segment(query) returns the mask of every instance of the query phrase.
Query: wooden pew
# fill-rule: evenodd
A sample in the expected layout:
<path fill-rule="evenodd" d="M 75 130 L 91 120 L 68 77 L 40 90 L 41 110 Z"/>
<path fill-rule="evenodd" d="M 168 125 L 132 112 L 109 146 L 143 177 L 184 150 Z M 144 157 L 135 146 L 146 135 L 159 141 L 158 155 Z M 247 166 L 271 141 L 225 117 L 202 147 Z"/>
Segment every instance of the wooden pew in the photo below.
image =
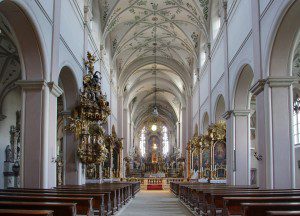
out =
<path fill-rule="evenodd" d="M 57 193 L 65 193 L 69 192 L 78 194 L 83 193 L 95 194 L 104 193 L 111 193 L 110 199 L 111 207 L 112 214 L 116 212 L 118 209 L 118 196 L 120 188 L 106 187 L 103 186 L 96 189 L 87 189 L 79 187 L 78 188 L 69 186 L 65 186 L 64 188 L 57 188 L 53 190 Z"/>
<path fill-rule="evenodd" d="M 233 190 L 223 190 L 215 191 L 211 190 L 213 191 L 205 191 L 204 193 L 205 199 L 204 206 L 208 209 L 209 209 L 212 215 L 216 215 L 217 210 L 223 210 L 225 206 L 224 205 L 223 197 L 263 197 L 294 196 L 300 196 L 300 191 L 295 190 L 297 191 L 288 190 L 290 191 L 284 190 L 259 190 L 253 191 Z"/>
<path fill-rule="evenodd" d="M 66 191 L 58 191 L 50 189 L 29 189 L 21 188 L 19 189 L 14 189 L 0 190 L 0 194 L 10 195 L 35 196 L 44 196 L 65 197 L 73 197 L 71 198 L 78 197 L 93 198 L 93 206 L 94 212 L 99 212 L 99 215 L 103 216 L 104 215 L 109 215 L 112 213 L 111 208 L 111 203 L 110 192 L 104 193 L 90 193 Z"/>
<path fill-rule="evenodd" d="M 27 210 L 21 209 L 23 210 L 11 209 L 0 209 L 0 216 L 23 216 L 27 215 L 34 216 L 53 216 L 53 211 L 47 210 Z"/>
<path fill-rule="evenodd" d="M 274 203 L 279 202 L 300 202 L 300 196 L 279 196 L 265 197 L 259 196 L 261 197 L 224 197 L 223 200 L 224 200 L 223 203 L 224 208 L 223 211 L 223 215 L 240 215 L 242 214 L 241 203 L 248 203 L 253 202 L 257 203 L 261 202 L 264 203 L 270 202 Z"/>
<path fill-rule="evenodd" d="M 24 196 L 16 195 L 18 196 L 8 195 L 0 195 L 0 201 L 5 201 L 24 202 L 52 202 L 61 203 L 59 202 L 66 203 L 75 203 L 76 205 L 76 210 L 77 214 L 86 215 L 91 216 L 89 215 L 94 215 L 94 213 L 92 205 L 92 198 L 88 198 L 84 197 L 85 198 L 79 197 L 59 197 L 39 196 L 34 196 L 36 195 L 30 196 Z"/>
<path fill-rule="evenodd" d="M 48 210 L 52 210 L 54 216 L 76 216 L 76 204 L 72 203 L 64 203 L 44 202 L 22 202 L 4 201 L 0 201 L 0 209 L 20 209 L 33 210 L 31 209 L 38 210 L 43 210 L 47 209 Z"/>
<path fill-rule="evenodd" d="M 300 209 L 300 202 L 286 202 L 280 203 L 281 202 L 277 203 L 241 203 L 242 209 L 242 215 L 245 216 L 251 216 L 266 215 L 267 213 L 267 211 L 282 210 L 289 210 L 287 211 L 295 210 L 299 211 Z"/>
<path fill-rule="evenodd" d="M 267 215 L 270 216 L 300 216 L 300 211 L 267 211 Z"/>

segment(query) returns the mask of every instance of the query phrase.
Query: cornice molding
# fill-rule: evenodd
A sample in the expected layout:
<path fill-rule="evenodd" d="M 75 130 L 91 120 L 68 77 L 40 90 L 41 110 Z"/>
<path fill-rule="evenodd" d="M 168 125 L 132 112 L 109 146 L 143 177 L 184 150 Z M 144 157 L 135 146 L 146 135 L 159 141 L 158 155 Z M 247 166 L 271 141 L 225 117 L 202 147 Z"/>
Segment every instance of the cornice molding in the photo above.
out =
<path fill-rule="evenodd" d="M 250 114 L 251 110 L 233 110 L 233 114 L 235 117 L 240 116 L 248 116 Z"/>
<path fill-rule="evenodd" d="M 288 87 L 292 85 L 297 79 L 297 78 L 293 76 L 283 77 L 273 77 L 271 76 L 266 79 L 266 84 L 268 84 L 271 88 L 274 87 Z"/>
<path fill-rule="evenodd" d="M 16 85 L 20 86 L 23 90 L 43 90 L 46 85 L 47 87 L 47 82 L 44 80 L 18 80 L 16 83 Z"/>
<path fill-rule="evenodd" d="M 254 95 L 256 96 L 261 93 L 264 89 L 265 83 L 266 85 L 266 81 L 265 79 L 261 79 L 259 80 L 253 85 L 252 86 L 250 89 L 250 92 Z"/>
<path fill-rule="evenodd" d="M 237 117 L 238 116 L 248 116 L 250 114 L 251 110 L 241 110 L 235 109 L 237 110 L 229 110 L 225 112 L 222 116 L 222 118 L 226 119 L 227 120 L 231 118 L 233 116 Z"/>
<path fill-rule="evenodd" d="M 62 95 L 63 91 L 55 82 L 48 82 L 48 86 L 50 90 L 50 92 L 56 97 L 60 97 L 58 96 Z"/>

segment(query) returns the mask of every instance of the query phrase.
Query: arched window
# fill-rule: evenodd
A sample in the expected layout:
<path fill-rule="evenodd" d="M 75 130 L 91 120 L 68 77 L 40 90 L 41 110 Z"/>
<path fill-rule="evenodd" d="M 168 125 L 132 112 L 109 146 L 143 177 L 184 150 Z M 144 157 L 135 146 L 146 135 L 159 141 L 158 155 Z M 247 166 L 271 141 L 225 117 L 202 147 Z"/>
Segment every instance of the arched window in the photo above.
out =
<path fill-rule="evenodd" d="M 142 157 L 146 156 L 145 155 L 145 146 L 146 142 L 145 133 L 146 131 L 144 126 L 142 130 L 141 129 L 140 142 L 140 149 Z"/>
<path fill-rule="evenodd" d="M 164 126 L 162 127 L 163 143 L 163 155 L 167 156 L 166 155 L 168 154 L 169 150 L 169 144 L 168 135 L 168 131 L 166 126 Z"/>
<path fill-rule="evenodd" d="M 218 0 L 219 1 L 214 1 L 212 2 L 211 17 L 211 28 L 212 40 L 214 40 L 218 34 L 219 30 L 221 26 L 221 6 L 222 6 L 220 1 Z"/>
<path fill-rule="evenodd" d="M 200 67 L 204 67 L 203 66 L 206 60 L 206 55 L 205 51 L 202 51 L 200 55 Z"/>
<path fill-rule="evenodd" d="M 294 144 L 299 144 L 300 142 L 300 99 L 298 95 L 296 95 L 296 99 L 294 100 L 293 109 L 293 130 Z"/>

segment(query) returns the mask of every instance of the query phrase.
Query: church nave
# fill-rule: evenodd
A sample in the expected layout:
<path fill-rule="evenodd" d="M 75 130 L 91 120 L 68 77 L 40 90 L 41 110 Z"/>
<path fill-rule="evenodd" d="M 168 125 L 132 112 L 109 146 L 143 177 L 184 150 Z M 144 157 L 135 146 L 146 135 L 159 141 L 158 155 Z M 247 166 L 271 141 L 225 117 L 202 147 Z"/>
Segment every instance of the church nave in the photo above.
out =
<path fill-rule="evenodd" d="M 117 214 L 117 216 L 139 216 L 143 215 L 154 216 L 190 216 L 192 215 L 179 201 L 169 190 L 141 190 L 132 201 Z"/>
<path fill-rule="evenodd" d="M 24 215 L 27 209 L 27 215 L 70 216 L 84 215 L 155 216 L 197 215 L 216 216 L 220 211 L 224 215 L 295 215 L 281 210 L 300 210 L 300 0 L 0 0 L 0 215 Z"/>

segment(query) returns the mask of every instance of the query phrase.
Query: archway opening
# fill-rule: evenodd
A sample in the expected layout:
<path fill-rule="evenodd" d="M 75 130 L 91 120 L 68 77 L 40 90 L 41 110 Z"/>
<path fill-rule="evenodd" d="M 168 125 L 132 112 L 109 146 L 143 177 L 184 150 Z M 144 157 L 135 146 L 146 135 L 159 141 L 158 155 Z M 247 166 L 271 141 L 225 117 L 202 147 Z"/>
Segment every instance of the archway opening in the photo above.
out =
<path fill-rule="evenodd" d="M 0 166 L 0 188 L 15 187 L 20 187 L 21 183 L 20 175 L 21 159 L 21 150 L 22 146 L 21 141 L 21 121 L 22 99 L 21 88 L 16 83 L 22 76 L 19 52 L 18 52 L 16 39 L 8 22 L 0 13 L 0 50 L 1 54 L 0 61 L 0 104 L 0 131 L 1 137 L 0 150 L 2 153 L 0 156 L 1 165 L 4 161 L 4 165 Z"/>
<path fill-rule="evenodd" d="M 223 115 L 225 111 L 225 101 L 223 96 L 221 94 L 218 98 L 215 109 L 215 122 L 218 122 L 223 120 L 222 114 Z"/>
<path fill-rule="evenodd" d="M 236 185 L 247 185 L 251 184 L 251 179 L 256 177 L 252 177 L 250 174 L 256 175 L 254 168 L 251 174 L 251 170 L 251 144 L 250 139 L 251 135 L 250 122 L 251 113 L 252 113 L 250 104 L 251 98 L 250 88 L 254 77 L 252 69 L 249 65 L 246 65 L 241 69 L 236 86 L 234 98 L 234 128 L 235 142 L 233 146 L 233 150 L 231 154 L 235 155 L 234 162 L 234 181 Z M 252 183 L 255 183 L 254 179 Z"/>
<path fill-rule="evenodd" d="M 61 70 L 59 77 L 59 87 L 63 90 L 63 94 L 57 99 L 57 142 L 56 146 L 57 160 L 56 166 L 57 178 L 57 185 L 69 184 L 73 183 L 78 183 L 78 178 L 76 168 L 77 164 L 75 156 L 76 149 L 75 140 L 74 134 L 69 133 L 65 131 L 66 121 L 67 116 L 71 116 L 71 112 L 75 107 L 78 100 L 78 88 L 75 76 L 70 68 L 65 66 Z"/>

